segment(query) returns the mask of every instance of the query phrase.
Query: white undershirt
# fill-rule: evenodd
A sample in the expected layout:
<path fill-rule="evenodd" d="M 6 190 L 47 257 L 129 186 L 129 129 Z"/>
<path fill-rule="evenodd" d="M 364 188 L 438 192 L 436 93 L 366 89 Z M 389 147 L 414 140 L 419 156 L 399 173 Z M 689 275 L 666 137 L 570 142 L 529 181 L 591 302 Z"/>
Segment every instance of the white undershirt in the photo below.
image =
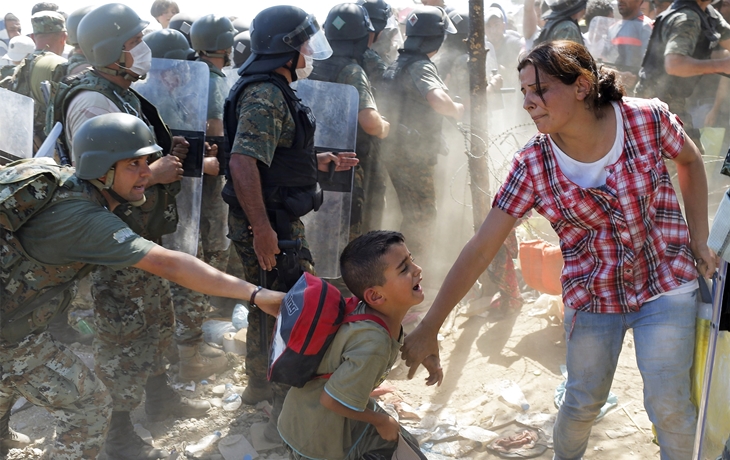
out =
<path fill-rule="evenodd" d="M 548 138 L 560 169 L 568 179 L 583 188 L 595 188 L 606 184 L 608 173 L 606 168 L 618 161 L 623 151 L 624 135 L 623 119 L 620 108 L 616 102 L 612 102 L 613 107 L 616 118 L 616 134 L 614 142 L 608 153 L 600 159 L 591 163 L 580 162 L 570 157 L 561 150 L 548 134 Z M 692 292 L 698 289 L 698 280 L 693 280 L 674 289 L 652 297 L 645 302 L 653 301 L 664 295 L 678 295 Z"/>
<path fill-rule="evenodd" d="M 590 163 L 581 162 L 572 158 L 562 151 L 548 134 L 548 138 L 552 149 L 556 157 L 559 168 L 567 178 L 576 184 L 584 188 L 593 188 L 605 185 L 608 174 L 606 168 L 618 161 L 623 151 L 624 135 L 623 119 L 620 108 L 616 102 L 612 102 L 613 107 L 616 120 L 616 134 L 614 142 L 607 154 L 597 161 Z"/>

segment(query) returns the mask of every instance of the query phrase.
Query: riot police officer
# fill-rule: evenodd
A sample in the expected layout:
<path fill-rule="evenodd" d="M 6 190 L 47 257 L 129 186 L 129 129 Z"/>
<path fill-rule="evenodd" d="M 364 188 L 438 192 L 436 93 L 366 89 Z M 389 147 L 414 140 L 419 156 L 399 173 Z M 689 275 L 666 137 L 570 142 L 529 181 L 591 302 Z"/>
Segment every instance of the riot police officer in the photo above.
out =
<path fill-rule="evenodd" d="M 448 89 L 439 76 L 437 69 L 430 59 L 440 48 L 447 33 L 455 33 L 456 29 L 443 9 L 436 7 L 424 6 L 415 8 L 406 19 L 406 40 L 398 58 L 385 72 L 379 101 L 386 105 L 380 108 L 391 123 L 392 131 L 387 139 L 383 142 L 384 158 L 389 175 L 397 193 L 403 218 L 400 231 L 408 238 L 410 250 L 418 257 L 424 257 L 431 242 L 431 231 L 436 215 L 434 179 L 434 170 L 439 152 L 445 153 L 445 147 L 441 134 L 443 116 L 460 119 L 464 111 L 463 105 L 452 100 L 447 93 Z"/>
<path fill-rule="evenodd" d="M 310 75 L 313 61 L 329 58 L 332 51 L 314 16 L 294 6 L 274 6 L 261 11 L 251 23 L 251 55 L 239 70 L 240 79 L 232 88 L 225 105 L 224 118 L 226 134 L 231 143 L 228 180 L 223 190 L 223 197 L 229 205 L 229 236 L 241 258 L 246 279 L 257 284 L 266 284 L 277 290 L 286 291 L 294 284 L 304 270 L 313 273 L 313 265 L 306 241 L 301 217 L 319 207 L 323 198 L 317 182 L 317 170 L 327 170 L 330 162 L 335 162 L 337 170 L 347 170 L 357 163 L 353 153 L 335 155 L 329 152 L 314 154 L 314 119 L 309 109 L 300 103 L 290 86 L 291 82 Z M 273 414 L 265 433 L 269 439 L 279 439 L 276 424 L 288 387 L 267 382 L 268 340 L 273 331 L 274 321 L 253 307 L 248 316 L 246 371 L 250 379 L 242 399 L 248 405 L 273 397 Z M 278 245 L 280 240 L 302 240 L 302 249 L 281 252 Z M 265 271 L 266 281 L 259 276 Z"/>

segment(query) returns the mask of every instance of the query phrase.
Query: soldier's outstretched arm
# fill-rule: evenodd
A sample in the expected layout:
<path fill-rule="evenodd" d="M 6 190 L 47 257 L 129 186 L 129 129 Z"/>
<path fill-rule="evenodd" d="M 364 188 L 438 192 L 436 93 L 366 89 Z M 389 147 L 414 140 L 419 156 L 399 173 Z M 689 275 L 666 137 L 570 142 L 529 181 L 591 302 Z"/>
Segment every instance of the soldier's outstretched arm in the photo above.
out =
<path fill-rule="evenodd" d="M 156 245 L 133 267 L 135 267 L 169 280 L 192 290 L 209 295 L 240 299 L 250 301 L 252 295 L 258 288 L 254 285 L 245 281 L 224 273 L 210 266 L 189 254 L 166 249 Z M 262 289 L 255 296 L 255 303 L 260 309 L 273 316 L 277 315 L 284 293 Z"/>
<path fill-rule="evenodd" d="M 358 112 L 358 121 L 363 130 L 368 134 L 382 139 L 386 137 L 389 132 L 390 124 L 384 119 L 382 117 L 378 111 L 372 108 L 366 108 Z"/>

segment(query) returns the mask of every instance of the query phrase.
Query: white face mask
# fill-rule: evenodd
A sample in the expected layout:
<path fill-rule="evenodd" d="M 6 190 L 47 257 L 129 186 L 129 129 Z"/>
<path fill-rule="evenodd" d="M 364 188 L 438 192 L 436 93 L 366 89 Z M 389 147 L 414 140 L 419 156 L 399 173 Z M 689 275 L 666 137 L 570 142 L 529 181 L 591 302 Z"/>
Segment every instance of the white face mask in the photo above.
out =
<path fill-rule="evenodd" d="M 152 55 L 151 50 L 144 40 L 141 42 L 127 52 L 132 56 L 133 60 L 132 66 L 128 68 L 130 70 L 141 77 L 147 74 L 151 67 L 151 63 Z"/>
<path fill-rule="evenodd" d="M 296 71 L 297 77 L 299 80 L 308 78 L 311 73 L 312 73 L 313 69 L 313 61 L 314 61 L 312 57 L 307 55 L 303 55 L 305 60 L 305 68 L 297 68 Z"/>

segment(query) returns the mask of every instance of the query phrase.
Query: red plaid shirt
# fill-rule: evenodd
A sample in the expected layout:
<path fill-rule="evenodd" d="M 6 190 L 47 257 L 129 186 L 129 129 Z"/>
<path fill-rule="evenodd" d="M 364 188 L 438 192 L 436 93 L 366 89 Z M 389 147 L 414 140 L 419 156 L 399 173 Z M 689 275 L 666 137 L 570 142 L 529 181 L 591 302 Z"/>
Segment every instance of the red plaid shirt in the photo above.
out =
<path fill-rule="evenodd" d="M 583 188 L 573 183 L 561 172 L 546 135 L 538 134 L 515 155 L 509 175 L 494 199 L 493 206 L 518 219 L 533 208 L 547 219 L 559 237 L 564 263 L 561 279 L 565 306 L 595 313 L 625 313 L 638 310 L 647 299 L 680 286 L 695 279 L 697 275 L 689 245 L 689 232 L 683 217 L 663 159 L 677 157 L 684 144 L 684 133 L 681 122 L 660 100 L 624 98 L 621 107 L 625 132 L 623 153 L 617 162 L 607 167 L 608 175 L 606 184 L 598 188 Z"/>

